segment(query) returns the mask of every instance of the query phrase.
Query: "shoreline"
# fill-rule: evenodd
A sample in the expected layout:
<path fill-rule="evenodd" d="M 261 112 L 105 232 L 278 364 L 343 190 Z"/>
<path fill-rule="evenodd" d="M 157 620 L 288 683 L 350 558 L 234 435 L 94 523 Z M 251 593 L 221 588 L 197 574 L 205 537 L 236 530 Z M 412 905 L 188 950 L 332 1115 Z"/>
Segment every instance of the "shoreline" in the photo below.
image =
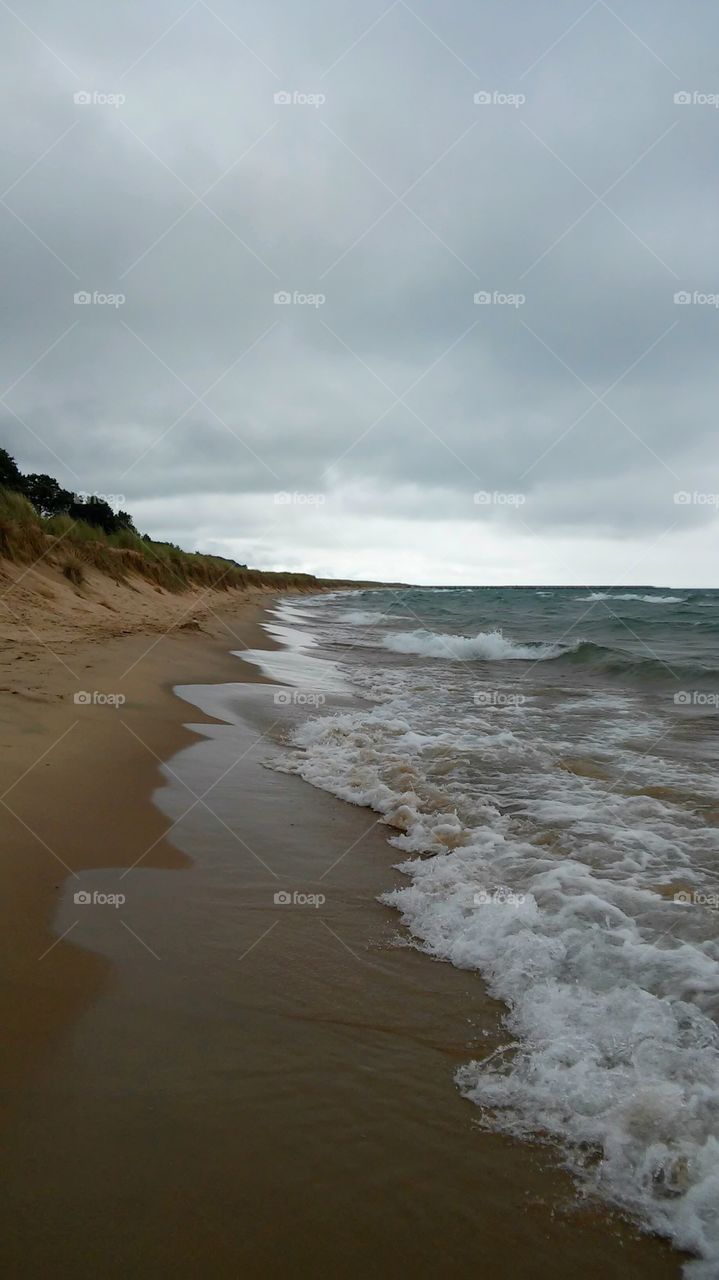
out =
<path fill-rule="evenodd" d="M 57 854 L 72 848 L 74 870 L 100 869 L 92 883 L 109 884 L 107 868 L 126 867 L 147 848 L 136 937 L 170 964 L 157 967 L 138 946 L 122 958 L 53 937 L 54 908 L 67 873 L 29 831 L 6 812 L 35 856 L 24 869 L 25 978 L 16 962 L 8 990 L 24 1052 L 12 1058 L 5 1095 L 20 1117 L 10 1124 L 11 1152 L 39 1151 L 12 1166 L 8 1275 L 40 1276 L 71 1214 L 92 1238 L 92 1246 L 67 1244 L 74 1275 L 197 1275 L 201 1250 L 212 1248 L 217 1275 L 312 1275 L 324 1260 L 341 1276 L 360 1277 L 371 1263 L 381 1276 L 407 1264 L 420 1276 L 436 1275 L 439 1243 L 429 1208 L 454 1227 L 452 1242 L 442 1241 L 444 1273 L 463 1277 L 480 1250 L 496 1276 L 570 1277 L 580 1264 L 589 1280 L 623 1275 L 677 1277 L 680 1256 L 595 1205 L 581 1205 L 552 1155 L 478 1130 L 473 1108 L 456 1094 L 452 1069 L 467 1058 L 470 1017 L 490 1036 L 502 1012 L 477 979 L 391 942 L 400 929 L 395 913 L 377 904 L 377 893 L 391 885 L 393 852 L 371 815 L 286 775 L 263 771 L 251 750 L 225 794 L 219 787 L 214 805 L 229 830 L 239 805 L 241 844 L 266 854 L 269 876 L 224 835 L 198 821 L 169 841 L 164 834 L 182 797 L 172 779 L 203 790 L 201 769 L 214 781 L 222 755 L 268 719 L 261 670 L 228 651 L 228 631 L 203 622 L 203 631 L 167 637 L 127 676 L 128 700 L 124 707 L 20 704 L 27 759 L 55 742 L 69 713 L 83 712 L 83 731 L 43 759 L 43 822 L 30 802 L 38 780 L 17 764 L 18 786 L 8 800 Z M 341 865 L 326 917 L 284 916 L 271 947 L 258 945 L 274 926 L 273 888 L 322 884 L 333 847 L 361 852 Z M 132 636 L 74 654 L 77 670 L 89 671 L 88 687 L 110 688 L 119 663 L 135 662 L 148 637 Z M 233 648 L 281 649 L 260 626 L 276 590 L 228 612 Z M 206 930 L 231 902 L 230 939 L 238 954 L 223 988 L 215 954 L 229 941 L 219 930 L 208 952 L 201 930 L 182 927 L 206 895 Z M 56 1211 L 44 1211 L 38 1239 L 29 1243 L 35 1217 L 26 1217 L 28 1188 L 57 1183 L 67 1169 Z M 245 686 L 238 725 L 222 714 L 222 687 Z M 48 909 L 42 928 L 27 927 L 42 892 Z M 173 691 L 192 685 L 202 691 L 203 711 Z M 230 879 L 210 875 L 212 855 L 225 856 Z M 151 1204 L 141 1209 L 133 1197 L 138 1177 Z M 132 1084 L 140 1099 L 123 1103 L 123 1090 Z M 117 1162 L 106 1183 L 105 1151 Z M 313 1168 L 318 1187 L 305 1186 L 307 1166 Z M 284 1236 L 288 1221 L 294 1233 L 289 1256 Z M 81 1173 L 66 1166 L 74 1147 Z M 135 1224 L 138 1243 L 125 1239 L 128 1224 Z M 165 1183 L 179 1198 L 166 1204 Z M 52 949 L 38 964 L 40 942 Z"/>
<path fill-rule="evenodd" d="M 52 925 L 58 895 L 66 876 L 110 865 L 128 865 L 147 848 L 144 865 L 183 869 L 191 863 L 165 836 L 168 824 L 152 800 L 160 764 L 200 736 L 187 725 L 187 707 L 174 693 L 175 685 L 202 677 L 209 684 L 237 675 L 238 663 L 227 643 L 237 648 L 275 645 L 258 626 L 266 604 L 282 593 L 272 590 L 243 592 L 232 602 L 221 600 L 222 611 L 157 640 L 143 630 L 72 644 L 72 654 L 54 656 L 38 639 L 32 687 L 9 689 L 6 672 L 0 697 L 4 786 L 0 808 L 0 838 L 5 853 L 0 864 L 0 892 L 6 908 L 0 939 L 3 978 L 0 984 L 0 1017 L 7 1033 L 0 1085 L 11 1088 L 106 984 L 110 970 L 102 958 L 54 935 Z M 121 710 L 110 705 L 74 705 L 79 674 L 86 688 L 108 693 L 120 688 L 127 699 Z M 264 679 L 246 664 L 248 681 Z M 38 786 L 42 788 L 42 806 L 37 805 Z"/>

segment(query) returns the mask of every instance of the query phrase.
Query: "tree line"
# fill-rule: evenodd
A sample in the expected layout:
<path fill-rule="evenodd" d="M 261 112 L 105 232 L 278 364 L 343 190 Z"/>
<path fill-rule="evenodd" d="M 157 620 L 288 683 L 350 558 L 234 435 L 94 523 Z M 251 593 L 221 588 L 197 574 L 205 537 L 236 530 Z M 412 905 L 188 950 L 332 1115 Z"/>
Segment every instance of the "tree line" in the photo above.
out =
<path fill-rule="evenodd" d="M 22 474 L 15 460 L 4 448 L 0 447 L 0 487 L 20 493 L 26 497 L 40 516 L 47 517 L 66 514 L 75 520 L 81 520 L 110 534 L 126 529 L 137 534 L 131 515 L 123 511 L 114 512 L 111 506 L 103 499 L 97 496 L 80 497 L 74 492 L 64 489 L 54 477 L 41 473 Z"/>

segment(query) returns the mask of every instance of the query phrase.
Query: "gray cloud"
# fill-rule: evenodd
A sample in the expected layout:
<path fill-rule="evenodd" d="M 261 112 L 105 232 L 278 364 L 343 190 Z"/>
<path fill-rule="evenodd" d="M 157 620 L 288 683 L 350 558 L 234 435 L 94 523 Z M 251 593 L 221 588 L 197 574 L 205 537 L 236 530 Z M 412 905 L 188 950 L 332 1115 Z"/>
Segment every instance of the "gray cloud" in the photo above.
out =
<path fill-rule="evenodd" d="M 648 551 L 647 580 L 715 581 L 717 508 L 673 502 L 675 491 L 719 492 L 719 469 L 711 449 L 719 309 L 700 298 L 719 291 L 713 265 L 714 151 L 719 114 L 707 101 L 674 102 L 675 93 L 719 94 L 711 62 L 717 18 L 707 6 L 682 16 L 666 4 L 504 4 L 338 6 L 320 3 L 239 10 L 226 0 L 189 7 L 180 0 L 105 14 L 89 3 L 28 0 L 20 17 L 2 10 L 8 144 L 0 160 L 0 231 L 5 247 L 0 433 L 23 467 L 53 472 L 71 487 L 121 493 L 150 532 L 264 563 L 432 580 L 480 580 L 487 547 L 502 544 L 501 571 L 521 555 L 520 579 L 601 580 L 629 571 L 614 555 L 622 539 Z M 281 509 L 272 497 L 279 490 L 325 494 L 325 503 Z M 74 304 L 79 290 L 126 295 L 122 306 Z M 522 505 L 471 502 L 476 490 L 523 494 Z M 274 303 L 278 291 L 325 296 L 321 305 Z M 525 297 L 521 305 L 474 303 L 479 291 Z M 325 96 L 323 104 L 274 102 L 277 92 Z M 122 104 L 74 102 L 78 92 L 126 97 Z M 693 301 L 677 306 L 673 295 L 685 289 Z M 480 91 L 501 100 L 475 104 Z"/>

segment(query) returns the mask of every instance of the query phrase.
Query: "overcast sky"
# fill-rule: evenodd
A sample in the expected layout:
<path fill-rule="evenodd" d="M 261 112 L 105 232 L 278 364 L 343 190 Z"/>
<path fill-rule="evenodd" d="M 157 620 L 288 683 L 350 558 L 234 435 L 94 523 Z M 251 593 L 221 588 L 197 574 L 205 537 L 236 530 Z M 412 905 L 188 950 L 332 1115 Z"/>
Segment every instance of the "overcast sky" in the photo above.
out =
<path fill-rule="evenodd" d="M 719 21 L 714 0 L 595 0 L 430 0 L 267 0 L 249 5 L 232 0 L 132 0 L 109 6 L 90 0 L 0 2 L 5 141 L 0 158 L 3 338 L 0 356 L 0 441 L 26 470 L 54 473 L 67 488 L 119 496 L 144 532 L 264 567 L 431 583 L 560 582 L 719 586 L 716 414 L 719 278 L 716 251 Z"/>

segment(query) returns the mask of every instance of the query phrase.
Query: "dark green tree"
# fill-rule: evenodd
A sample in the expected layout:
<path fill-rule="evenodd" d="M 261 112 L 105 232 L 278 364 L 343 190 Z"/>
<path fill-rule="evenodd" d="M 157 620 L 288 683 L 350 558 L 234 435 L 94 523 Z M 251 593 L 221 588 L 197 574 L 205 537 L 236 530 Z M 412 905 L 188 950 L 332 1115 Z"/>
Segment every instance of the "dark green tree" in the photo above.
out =
<path fill-rule="evenodd" d="M 73 501 L 70 506 L 69 511 L 70 516 L 76 520 L 81 520 L 88 524 L 101 529 L 108 534 L 116 532 L 119 528 L 118 519 L 107 502 L 97 497 L 92 496 L 86 501 Z"/>
<path fill-rule="evenodd" d="M 14 459 L 5 449 L 0 447 L 0 486 L 10 489 L 23 491 L 23 477 Z"/>
<path fill-rule="evenodd" d="M 38 512 L 44 516 L 51 516 L 67 512 L 73 503 L 74 499 L 73 494 L 60 486 L 57 480 L 48 475 L 32 473 L 24 477 L 23 486 L 23 491 Z"/>

